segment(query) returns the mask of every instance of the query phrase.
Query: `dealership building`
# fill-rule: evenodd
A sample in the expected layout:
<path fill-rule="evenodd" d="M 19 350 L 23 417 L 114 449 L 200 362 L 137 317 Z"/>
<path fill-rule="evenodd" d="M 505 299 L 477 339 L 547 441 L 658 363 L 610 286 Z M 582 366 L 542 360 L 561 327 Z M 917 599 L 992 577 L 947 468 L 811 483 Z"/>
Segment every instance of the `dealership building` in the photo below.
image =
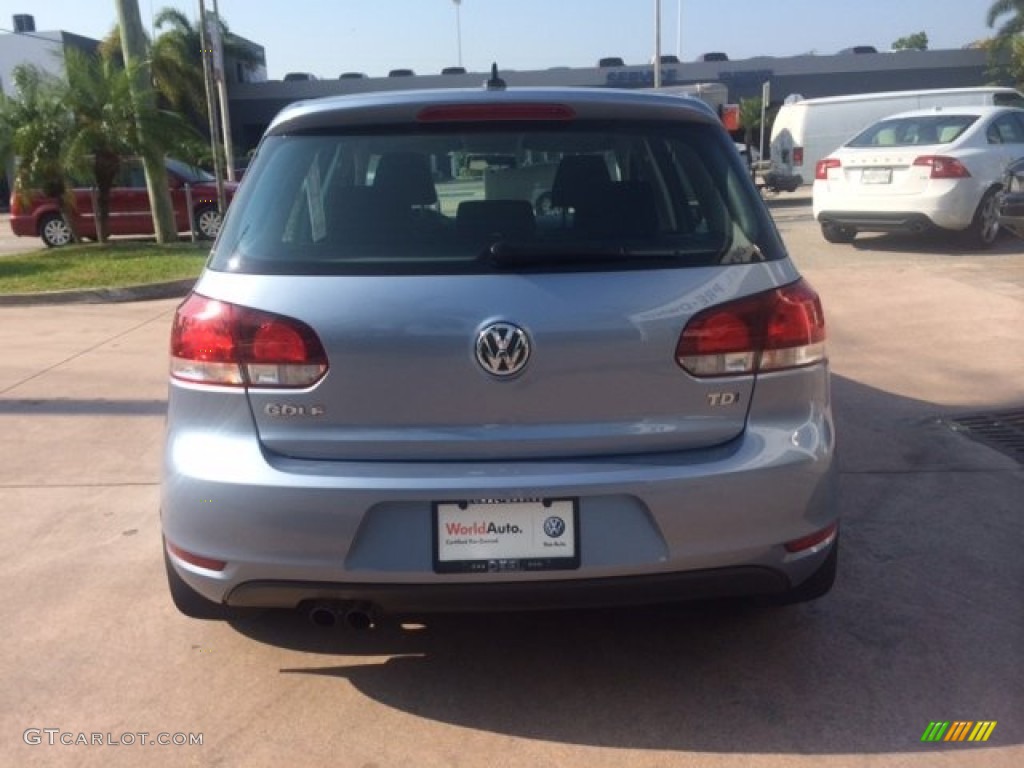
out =
<path fill-rule="evenodd" d="M 739 60 L 681 62 L 670 56 L 661 57 L 661 85 L 682 88 L 699 84 L 718 83 L 726 87 L 730 103 L 761 96 L 767 82 L 772 103 L 779 103 L 795 93 L 807 98 L 881 91 L 1011 84 L 993 81 L 987 52 L 977 47 L 951 50 L 848 53 L 783 57 L 757 57 Z M 231 130 L 238 156 L 255 146 L 268 124 L 283 107 L 296 100 L 373 91 L 449 87 L 478 87 L 488 76 L 487 71 L 467 72 L 452 67 L 443 74 L 412 74 L 410 70 L 394 70 L 389 77 L 366 77 L 356 72 L 325 78 L 297 72 L 280 81 L 266 80 L 266 66 L 229 61 L 225 63 Z M 70 46 L 94 51 L 98 41 L 64 32 L 36 32 L 33 17 L 21 14 L 14 17 L 14 32 L 0 34 L 0 89 L 11 95 L 11 72 L 20 63 L 33 63 L 48 71 L 60 72 L 60 52 Z M 602 66 L 500 72 L 510 86 L 558 86 L 648 88 L 654 85 L 654 68 L 651 64 L 629 65 L 618 59 L 601 59 Z M 263 47 L 233 36 L 265 61 Z"/>

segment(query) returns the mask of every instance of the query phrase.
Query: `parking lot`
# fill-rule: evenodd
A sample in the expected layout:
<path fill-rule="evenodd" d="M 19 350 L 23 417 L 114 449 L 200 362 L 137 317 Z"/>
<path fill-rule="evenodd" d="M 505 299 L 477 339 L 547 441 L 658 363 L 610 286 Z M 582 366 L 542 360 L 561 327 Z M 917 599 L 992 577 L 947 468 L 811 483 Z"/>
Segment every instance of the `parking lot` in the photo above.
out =
<path fill-rule="evenodd" d="M 991 252 L 960 251 L 941 240 L 862 236 L 852 245 L 830 245 L 821 238 L 806 197 L 784 195 L 770 204 L 795 261 L 822 296 L 827 316 L 840 456 L 843 523 L 839 579 L 832 594 L 815 603 L 778 610 L 729 604 L 493 617 L 441 617 L 359 633 L 315 628 L 303 616 L 267 614 L 222 623 L 188 620 L 175 612 L 167 595 L 160 550 L 158 481 L 165 396 L 167 334 L 176 301 L 0 308 L 0 515 L 0 580 L 4 584 L 0 706 L 0 764 L 24 766 L 246 765 L 431 766 L 957 766 L 997 767 L 1024 765 L 1024 473 L 1021 459 L 970 438 L 954 419 L 1024 409 L 1024 242 L 1004 237 Z M 933 721 L 997 721 L 987 743 L 923 743 L 922 732 Z M 0 223 L 0 251 L 15 248 L 5 220 Z"/>

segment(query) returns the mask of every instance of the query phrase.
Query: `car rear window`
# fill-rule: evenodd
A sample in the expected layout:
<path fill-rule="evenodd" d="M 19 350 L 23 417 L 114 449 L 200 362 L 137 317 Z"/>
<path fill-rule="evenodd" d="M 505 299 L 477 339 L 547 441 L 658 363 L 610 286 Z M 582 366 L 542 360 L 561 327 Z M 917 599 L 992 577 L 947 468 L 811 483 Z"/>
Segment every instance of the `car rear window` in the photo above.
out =
<path fill-rule="evenodd" d="M 188 183 L 211 183 L 215 181 L 215 177 L 211 174 L 201 169 L 178 160 L 166 157 L 165 162 L 167 169 L 177 174 L 184 181 Z"/>
<path fill-rule="evenodd" d="M 997 106 L 1006 106 L 1020 108 L 1024 108 L 1024 98 L 1019 92 L 996 92 L 993 96 L 993 103 Z"/>
<path fill-rule="evenodd" d="M 574 121 L 571 126 L 542 123 L 412 127 L 267 137 L 231 209 L 210 265 L 212 269 L 261 274 L 320 274 L 420 272 L 476 273 L 505 269 L 620 269 L 750 262 L 783 256 L 774 230 L 738 156 L 719 127 L 701 124 L 617 122 L 597 124 Z"/>
<path fill-rule="evenodd" d="M 888 119 L 875 123 L 847 143 L 851 147 L 891 147 L 944 144 L 953 142 L 962 135 L 965 130 L 977 121 L 978 117 L 973 115 L 927 115 L 922 116 Z"/>

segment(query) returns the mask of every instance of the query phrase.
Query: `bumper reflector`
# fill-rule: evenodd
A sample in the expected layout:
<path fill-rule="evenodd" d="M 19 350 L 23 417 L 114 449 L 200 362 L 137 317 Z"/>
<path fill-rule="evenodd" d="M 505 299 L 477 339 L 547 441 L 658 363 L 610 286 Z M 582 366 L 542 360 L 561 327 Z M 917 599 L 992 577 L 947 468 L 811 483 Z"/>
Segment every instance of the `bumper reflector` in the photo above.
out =
<path fill-rule="evenodd" d="M 166 545 L 168 552 L 183 561 L 190 564 L 207 570 L 216 571 L 222 571 L 226 567 L 227 562 L 204 557 L 182 549 L 168 541 Z"/>

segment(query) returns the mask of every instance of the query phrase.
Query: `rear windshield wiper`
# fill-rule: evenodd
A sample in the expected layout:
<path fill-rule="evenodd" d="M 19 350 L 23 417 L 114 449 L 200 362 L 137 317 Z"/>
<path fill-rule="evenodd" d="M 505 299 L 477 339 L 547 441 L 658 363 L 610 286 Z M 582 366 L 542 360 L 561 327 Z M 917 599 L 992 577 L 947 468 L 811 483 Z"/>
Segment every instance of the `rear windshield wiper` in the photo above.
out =
<path fill-rule="evenodd" d="M 564 267 L 613 264 L 624 267 L 644 267 L 654 265 L 678 263 L 681 259 L 692 265 L 694 258 L 701 262 L 709 257 L 717 258 L 720 253 L 703 250 L 696 251 L 675 247 L 614 244 L 592 242 L 554 243 L 533 243 L 509 241 L 498 241 L 491 245 L 484 253 L 495 268 L 551 267 Z"/>

